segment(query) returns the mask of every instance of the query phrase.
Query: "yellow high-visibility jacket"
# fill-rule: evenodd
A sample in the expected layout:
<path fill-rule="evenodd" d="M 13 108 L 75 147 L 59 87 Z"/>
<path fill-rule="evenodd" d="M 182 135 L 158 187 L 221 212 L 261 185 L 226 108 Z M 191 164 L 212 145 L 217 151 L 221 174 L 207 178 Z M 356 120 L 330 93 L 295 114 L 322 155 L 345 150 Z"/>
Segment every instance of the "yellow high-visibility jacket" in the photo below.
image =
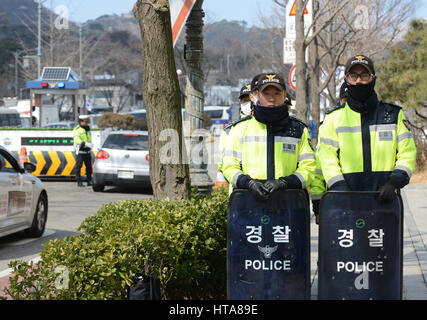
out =
<path fill-rule="evenodd" d="M 376 105 L 365 112 L 358 112 L 352 109 L 347 102 L 345 105 L 339 106 L 327 114 L 319 130 L 319 141 L 317 153 L 322 173 L 328 189 L 338 182 L 345 182 L 350 191 L 376 191 L 387 182 L 391 175 L 399 178 L 401 188 L 407 184 L 415 167 L 416 147 L 401 107 L 375 100 Z"/>
<path fill-rule="evenodd" d="M 314 200 L 320 200 L 323 195 L 326 191 L 326 187 L 325 182 L 320 164 L 320 163 L 317 152 L 316 153 L 316 169 L 314 174 L 310 192 L 311 194 L 311 199 Z"/>
<path fill-rule="evenodd" d="M 228 136 L 231 130 L 231 128 L 242 121 L 244 121 L 249 119 L 253 116 L 247 115 L 242 114 L 244 113 L 240 113 L 240 119 L 226 125 L 222 131 L 220 136 L 219 143 L 219 148 L 220 158 L 218 164 L 218 168 L 222 173 L 223 162 L 223 158 Z"/>
<path fill-rule="evenodd" d="M 258 121 L 254 117 L 236 124 L 231 130 L 228 136 L 224 152 L 223 163 L 223 173 L 227 180 L 235 187 L 239 176 L 244 175 L 249 175 L 252 179 L 265 180 L 277 179 L 283 177 L 290 177 L 293 181 L 297 181 L 301 188 L 306 188 L 311 184 L 315 168 L 315 157 L 314 152 L 309 143 L 309 133 L 306 125 L 299 120 L 290 116 L 281 122 L 281 126 L 275 126 L 267 125 Z"/>
<path fill-rule="evenodd" d="M 85 154 L 90 153 L 90 149 L 89 151 L 82 149 L 80 149 L 80 144 L 83 142 L 91 143 L 92 141 L 91 131 L 87 131 L 82 127 L 78 124 L 73 130 L 74 146 L 76 153 Z"/>

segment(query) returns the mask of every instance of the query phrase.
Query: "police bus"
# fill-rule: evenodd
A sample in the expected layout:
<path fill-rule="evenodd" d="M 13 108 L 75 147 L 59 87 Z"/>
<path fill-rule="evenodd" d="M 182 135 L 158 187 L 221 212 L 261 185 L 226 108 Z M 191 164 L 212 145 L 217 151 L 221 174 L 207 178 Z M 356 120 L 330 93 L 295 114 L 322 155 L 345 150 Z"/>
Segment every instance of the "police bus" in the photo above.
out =
<path fill-rule="evenodd" d="M 204 112 L 210 117 L 212 121 L 212 125 L 210 129 L 211 133 L 215 136 L 220 135 L 223 129 L 231 119 L 231 108 L 226 106 L 205 106 L 204 108 Z"/>

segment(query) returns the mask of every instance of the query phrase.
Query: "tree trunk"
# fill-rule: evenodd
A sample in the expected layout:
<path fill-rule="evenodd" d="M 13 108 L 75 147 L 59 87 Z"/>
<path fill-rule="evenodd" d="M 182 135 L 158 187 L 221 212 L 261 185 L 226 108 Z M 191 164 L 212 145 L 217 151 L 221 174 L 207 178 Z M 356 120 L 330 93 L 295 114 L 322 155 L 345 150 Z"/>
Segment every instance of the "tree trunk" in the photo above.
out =
<path fill-rule="evenodd" d="M 190 195 L 190 187 L 189 166 L 182 161 L 186 156 L 182 127 L 181 96 L 174 58 L 169 4 L 167 0 L 138 0 L 133 9 L 133 13 L 139 22 L 142 38 L 143 60 L 143 97 L 147 112 L 148 131 L 149 137 L 150 171 L 150 177 L 155 199 L 188 199 Z"/>
<path fill-rule="evenodd" d="M 309 54 L 311 74 L 310 81 L 310 86 L 312 113 L 314 113 L 313 120 L 318 129 L 320 122 L 320 96 L 318 92 L 320 84 L 320 61 L 318 49 L 318 40 L 316 36 L 309 46 Z M 319 10 L 319 4 L 318 0 L 313 0 L 313 16 L 315 16 Z M 313 140 L 312 138 L 313 145 L 317 145 L 317 136 Z M 315 22 L 313 25 L 313 34 L 317 31 Z"/>
<path fill-rule="evenodd" d="M 305 51 L 306 47 L 304 39 L 304 0 L 297 0 L 295 10 L 295 18 L 296 38 L 295 42 L 296 60 L 296 108 L 296 116 L 301 120 L 307 124 L 307 91 L 306 74 L 306 70 Z"/>
<path fill-rule="evenodd" d="M 313 113 L 313 120 L 318 129 L 320 121 L 320 96 L 318 92 L 320 83 L 319 75 L 320 73 L 320 62 L 318 57 L 318 53 L 317 42 L 315 38 L 309 47 L 310 53 L 311 66 L 310 70 L 311 74 L 310 81 L 310 86 L 311 104 L 312 108 L 311 112 Z M 315 146 L 317 142 L 317 136 L 313 140 Z"/>

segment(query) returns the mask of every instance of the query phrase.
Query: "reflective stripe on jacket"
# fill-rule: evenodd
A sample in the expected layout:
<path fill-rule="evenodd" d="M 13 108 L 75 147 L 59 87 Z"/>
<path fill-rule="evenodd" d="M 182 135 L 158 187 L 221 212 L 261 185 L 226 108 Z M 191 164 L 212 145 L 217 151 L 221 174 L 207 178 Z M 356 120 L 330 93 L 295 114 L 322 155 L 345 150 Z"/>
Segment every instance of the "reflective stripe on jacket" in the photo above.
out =
<path fill-rule="evenodd" d="M 75 149 L 78 149 L 81 143 L 83 142 L 87 143 L 85 142 L 91 143 L 92 141 L 91 131 L 90 130 L 86 132 L 86 130 L 82 127 L 79 125 L 78 125 L 73 129 L 73 133 L 74 145 Z M 85 151 L 78 151 L 82 153 Z"/>
<path fill-rule="evenodd" d="M 408 183 L 411 175 L 415 168 L 416 147 L 410 131 L 405 124 L 405 116 L 400 107 L 382 102 L 378 102 L 377 106 L 368 112 L 360 113 L 351 109 L 348 103 L 332 112 L 326 115 L 325 119 L 319 131 L 319 143 L 317 152 L 321 166 L 321 170 L 328 188 L 337 182 L 344 180 L 352 191 L 376 191 L 387 182 L 391 174 L 400 178 L 402 187 Z"/>
<path fill-rule="evenodd" d="M 313 181 L 311 185 L 311 189 L 310 191 L 312 200 L 320 200 L 326 190 L 326 187 L 325 182 L 320 164 L 320 162 L 318 158 L 317 151 L 316 153 L 316 169 L 313 177 Z"/>
<path fill-rule="evenodd" d="M 315 168 L 315 158 L 314 153 L 309 143 L 309 133 L 305 125 L 295 118 L 288 117 L 280 127 L 272 127 L 258 121 L 254 117 L 249 120 L 239 123 L 232 128 L 228 136 L 223 159 L 223 171 L 225 178 L 235 186 L 239 176 L 243 174 L 249 175 L 251 178 L 261 180 L 276 179 L 293 175 L 301 182 L 302 188 L 306 188 L 311 184 Z"/>

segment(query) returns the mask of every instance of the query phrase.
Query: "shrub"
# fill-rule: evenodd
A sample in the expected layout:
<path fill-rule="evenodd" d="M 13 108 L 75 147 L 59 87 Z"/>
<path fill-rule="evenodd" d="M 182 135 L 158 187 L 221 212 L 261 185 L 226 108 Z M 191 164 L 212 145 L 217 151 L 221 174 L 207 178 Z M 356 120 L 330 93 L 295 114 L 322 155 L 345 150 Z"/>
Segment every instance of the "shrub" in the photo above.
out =
<path fill-rule="evenodd" d="M 126 290 L 138 272 L 159 276 L 161 283 L 161 291 L 163 299 L 224 299 L 226 292 L 226 217 L 228 198 L 225 188 L 213 191 L 212 197 L 197 195 L 190 200 L 163 201 L 145 200 L 124 200 L 102 206 L 96 214 L 85 219 L 79 228 L 82 233 L 78 236 L 52 240 L 44 245 L 45 250 L 41 252 L 41 260 L 36 264 L 16 261 L 9 263 L 15 274 L 10 280 L 9 288 L 4 291 L 15 299 L 125 299 Z M 63 277 L 55 272 L 55 268 L 65 266 L 69 275 Z"/>
<path fill-rule="evenodd" d="M 103 130 L 107 128 L 113 128 L 117 130 L 147 130 L 147 123 L 146 119 L 138 119 L 132 115 L 128 114 L 104 113 L 99 119 L 97 124 L 100 129 Z"/>

